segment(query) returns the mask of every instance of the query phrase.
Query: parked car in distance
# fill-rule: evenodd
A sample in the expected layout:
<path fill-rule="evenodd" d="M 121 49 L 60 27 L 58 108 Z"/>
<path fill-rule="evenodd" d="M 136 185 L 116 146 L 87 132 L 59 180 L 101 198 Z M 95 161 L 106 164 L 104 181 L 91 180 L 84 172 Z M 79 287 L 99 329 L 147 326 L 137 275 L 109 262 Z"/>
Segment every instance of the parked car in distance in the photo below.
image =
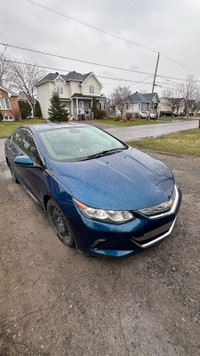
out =
<path fill-rule="evenodd" d="M 176 113 L 171 112 L 173 111 L 161 111 L 160 114 L 160 116 L 173 117 L 178 117 L 178 114 Z"/>
<path fill-rule="evenodd" d="M 142 118 L 148 118 L 149 116 L 149 111 L 140 111 L 139 113 L 139 117 Z M 150 113 L 150 118 L 152 119 L 156 119 L 157 117 L 157 113 L 153 111 Z"/>
<path fill-rule="evenodd" d="M 78 123 L 26 125 L 19 127 L 14 132 L 5 142 L 5 158 L 15 182 L 20 182 L 26 190 L 47 213 L 51 224 L 60 240 L 66 245 L 70 247 L 75 244 L 78 250 L 87 255 L 106 255 L 120 257 L 139 252 L 159 242 L 171 234 L 175 224 L 181 201 L 181 193 L 172 173 L 165 164 L 131 147 L 102 130 L 94 126 Z"/>

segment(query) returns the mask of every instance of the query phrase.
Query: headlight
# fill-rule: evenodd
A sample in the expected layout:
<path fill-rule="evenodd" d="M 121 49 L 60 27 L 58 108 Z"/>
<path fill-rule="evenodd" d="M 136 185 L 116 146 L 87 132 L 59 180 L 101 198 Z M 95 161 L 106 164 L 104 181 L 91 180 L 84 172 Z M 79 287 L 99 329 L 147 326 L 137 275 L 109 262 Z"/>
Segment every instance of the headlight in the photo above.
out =
<path fill-rule="evenodd" d="M 126 223 L 135 219 L 135 216 L 129 211 L 106 210 L 102 209 L 98 209 L 86 206 L 77 200 L 73 198 L 74 203 L 84 216 L 90 219 L 108 223 L 117 224 L 121 224 Z"/>

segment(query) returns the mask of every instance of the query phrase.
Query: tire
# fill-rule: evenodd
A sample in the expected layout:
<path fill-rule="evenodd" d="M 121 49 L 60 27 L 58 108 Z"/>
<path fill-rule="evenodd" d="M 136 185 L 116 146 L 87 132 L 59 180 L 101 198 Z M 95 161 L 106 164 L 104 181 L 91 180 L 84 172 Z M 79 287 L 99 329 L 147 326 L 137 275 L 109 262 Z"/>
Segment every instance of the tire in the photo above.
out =
<path fill-rule="evenodd" d="M 49 199 L 47 205 L 47 214 L 50 222 L 52 226 L 56 232 L 58 237 L 66 246 L 71 247 L 74 245 L 74 235 L 72 231 L 72 229 L 69 223 L 63 214 L 60 208 L 56 202 L 52 199 Z"/>
<path fill-rule="evenodd" d="M 13 181 L 18 184 L 19 182 L 16 177 L 14 169 L 8 160 L 8 166 L 10 170 L 12 177 Z"/>

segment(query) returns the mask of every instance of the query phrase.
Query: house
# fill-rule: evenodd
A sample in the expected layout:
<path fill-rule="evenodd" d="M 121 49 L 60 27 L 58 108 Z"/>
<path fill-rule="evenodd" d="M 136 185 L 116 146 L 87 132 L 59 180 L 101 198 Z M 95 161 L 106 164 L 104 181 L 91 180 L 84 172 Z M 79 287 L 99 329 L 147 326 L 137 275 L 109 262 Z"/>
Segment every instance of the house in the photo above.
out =
<path fill-rule="evenodd" d="M 20 119 L 20 112 L 17 97 L 19 96 L 18 95 L 9 90 L 2 86 L 0 86 L 0 110 L 3 116 L 3 121 L 13 121 L 19 119 Z"/>
<path fill-rule="evenodd" d="M 163 116 L 182 115 L 185 111 L 185 102 L 184 98 L 172 98 L 162 97 L 160 100 L 159 108 L 160 112 L 160 115 Z"/>
<path fill-rule="evenodd" d="M 54 92 L 57 91 L 59 94 L 61 102 L 65 104 L 66 109 L 68 109 L 69 114 L 75 116 L 79 114 L 86 113 L 90 113 L 92 108 L 93 98 L 96 97 L 97 105 L 98 109 L 106 110 L 106 99 L 101 93 L 102 86 L 96 76 L 91 72 L 84 74 L 79 73 L 72 71 L 65 75 L 59 74 L 58 72 L 54 73 L 49 73 L 36 84 L 37 92 L 38 96 L 38 100 L 40 104 L 43 118 L 48 118 L 48 110 L 50 106 L 50 100 Z"/>
<path fill-rule="evenodd" d="M 152 102 L 152 111 L 156 111 L 157 113 L 159 101 L 160 103 L 159 97 L 157 93 L 140 93 L 136 92 L 129 96 L 127 105 L 126 112 L 128 112 L 134 114 L 139 114 L 140 111 L 149 111 L 151 100 Z"/>

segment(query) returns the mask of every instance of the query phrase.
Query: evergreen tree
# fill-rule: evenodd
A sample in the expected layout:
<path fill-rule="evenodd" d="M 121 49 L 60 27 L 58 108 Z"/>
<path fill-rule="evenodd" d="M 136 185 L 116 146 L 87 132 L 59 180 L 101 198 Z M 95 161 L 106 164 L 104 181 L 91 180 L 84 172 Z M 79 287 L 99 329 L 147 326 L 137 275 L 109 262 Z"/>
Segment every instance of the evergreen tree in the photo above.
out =
<path fill-rule="evenodd" d="M 51 105 L 48 111 L 50 121 L 55 122 L 59 122 L 68 121 L 69 114 L 68 112 L 65 108 L 65 104 L 62 104 L 58 93 L 56 92 L 54 92 L 50 101 L 51 101 Z"/>
<path fill-rule="evenodd" d="M 97 103 L 96 98 L 95 96 L 93 99 L 92 110 L 91 109 L 92 113 L 93 111 L 94 119 L 97 119 L 98 115 Z"/>
<path fill-rule="evenodd" d="M 35 105 L 34 112 L 34 116 L 38 118 L 42 118 L 42 114 L 40 104 L 37 100 Z"/>
<path fill-rule="evenodd" d="M 27 101 L 19 100 L 18 102 L 20 110 L 21 118 L 24 119 L 28 116 L 31 116 L 31 107 L 29 103 Z"/>

